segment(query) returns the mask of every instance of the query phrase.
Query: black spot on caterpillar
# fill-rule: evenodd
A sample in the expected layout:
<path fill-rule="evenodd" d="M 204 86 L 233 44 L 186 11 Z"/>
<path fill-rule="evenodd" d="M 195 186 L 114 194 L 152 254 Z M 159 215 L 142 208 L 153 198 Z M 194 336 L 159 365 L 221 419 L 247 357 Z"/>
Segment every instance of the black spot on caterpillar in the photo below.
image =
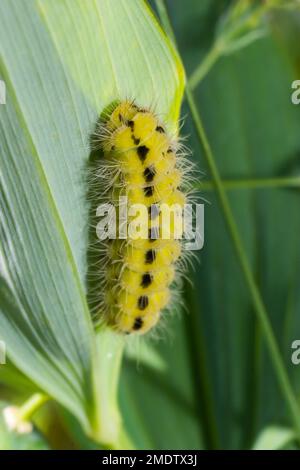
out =
<path fill-rule="evenodd" d="M 146 197 L 150 197 L 153 196 L 154 190 L 153 186 L 148 186 L 144 187 L 144 193 Z"/>
<path fill-rule="evenodd" d="M 137 153 L 141 161 L 144 162 L 149 151 L 149 148 L 147 146 L 143 145 L 137 148 Z"/>
<path fill-rule="evenodd" d="M 130 120 L 128 121 L 128 125 L 133 132 L 134 129 L 134 121 Z"/>
<path fill-rule="evenodd" d="M 147 288 L 152 282 L 153 276 L 148 272 L 142 275 L 141 285 L 143 288 Z"/>
<path fill-rule="evenodd" d="M 149 303 L 149 298 L 145 295 L 138 297 L 138 306 L 139 310 L 144 310 L 148 307 Z"/>
<path fill-rule="evenodd" d="M 145 263 L 147 264 L 151 264 L 155 261 L 156 255 L 156 254 L 155 250 L 151 249 L 147 251 L 145 255 Z"/>
<path fill-rule="evenodd" d="M 136 331 L 141 329 L 143 324 L 143 321 L 141 317 L 136 317 L 134 322 L 133 329 Z"/>
<path fill-rule="evenodd" d="M 133 141 L 133 142 L 135 145 L 139 145 L 140 141 L 140 139 L 135 137 L 132 133 L 131 137 Z"/>
<path fill-rule="evenodd" d="M 155 169 L 153 165 L 150 166 L 145 169 L 143 175 L 144 173 L 145 181 L 148 182 L 152 182 L 156 173 Z"/>

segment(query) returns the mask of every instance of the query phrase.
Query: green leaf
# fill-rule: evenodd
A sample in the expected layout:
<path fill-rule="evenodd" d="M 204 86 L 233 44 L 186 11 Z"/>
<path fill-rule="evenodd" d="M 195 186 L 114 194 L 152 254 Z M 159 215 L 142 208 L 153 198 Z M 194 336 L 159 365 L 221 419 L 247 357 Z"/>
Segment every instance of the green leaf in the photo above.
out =
<path fill-rule="evenodd" d="M 9 390 L 10 395 L 20 395 L 24 399 L 29 395 L 31 395 L 37 391 L 37 386 L 29 380 L 28 376 L 27 376 L 20 372 L 9 359 L 10 358 L 6 357 L 6 363 L 1 365 L 0 366 L 0 382 L 1 386 Z M 2 392 L 1 396 L 4 394 Z"/>
<path fill-rule="evenodd" d="M 0 107 L 0 262 L 1 270 L 0 293 L 0 336 L 7 344 L 7 354 L 20 370 L 48 394 L 61 403 L 78 418 L 88 433 L 100 425 L 97 421 L 105 416 L 106 399 L 115 392 L 118 366 L 120 358 L 118 341 L 107 342 L 106 333 L 97 334 L 97 347 L 85 297 L 87 262 L 88 226 L 88 208 L 85 174 L 90 152 L 89 140 L 99 116 L 105 107 L 117 98 L 134 98 L 144 106 L 155 106 L 156 111 L 163 115 L 171 128 L 176 128 L 184 82 L 183 70 L 179 60 L 145 3 L 139 0 L 120 0 L 117 4 L 108 0 L 92 0 L 85 2 L 78 0 L 2 0 L 0 6 L 1 23 L 0 38 L 0 75 L 6 86 L 7 104 Z M 105 346 L 101 345 L 102 337 L 111 349 L 116 362 L 115 367 L 111 367 Z M 116 406 L 112 397 L 114 415 Z M 105 438 L 98 433 L 97 438 Z"/>
<path fill-rule="evenodd" d="M 295 436 L 294 432 L 290 429 L 283 428 L 276 426 L 270 426 L 265 429 L 259 434 L 255 443 L 252 450 L 279 450 L 284 448 L 293 441 L 295 440 Z"/>

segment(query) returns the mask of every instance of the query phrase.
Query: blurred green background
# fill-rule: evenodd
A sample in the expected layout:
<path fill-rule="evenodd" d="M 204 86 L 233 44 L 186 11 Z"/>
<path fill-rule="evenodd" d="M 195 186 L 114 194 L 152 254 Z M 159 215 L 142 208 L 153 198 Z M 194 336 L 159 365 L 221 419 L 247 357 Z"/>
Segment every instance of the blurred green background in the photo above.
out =
<path fill-rule="evenodd" d="M 181 114 L 184 123 L 181 133 L 188 136 L 187 144 L 201 172 L 199 189 L 205 203 L 205 244 L 190 274 L 192 285 L 186 283 L 184 294 L 185 305 L 181 314 L 172 316 L 158 339 L 144 339 L 135 344 L 126 346 L 118 393 L 124 426 L 134 447 L 152 449 L 244 449 L 253 447 L 298 449 L 285 400 L 279 387 L 260 324 L 256 319 L 251 295 L 244 281 L 211 181 L 211 176 L 192 122 L 188 105 L 184 99 Z M 296 398 L 300 405 L 300 367 L 291 363 L 291 342 L 300 338 L 300 184 L 289 187 L 288 178 L 300 177 L 300 107 L 291 103 L 291 83 L 300 77 L 300 13 L 299 6 L 295 9 L 283 8 L 270 9 L 261 19 L 265 34 L 219 59 L 195 89 L 194 95 L 220 172 L 249 261 L 270 318 L 286 369 L 290 376 Z M 229 8 L 236 2 L 207 0 L 170 0 L 165 2 L 188 78 L 209 52 Z M 56 403 L 50 402 L 36 416 L 37 437 L 30 436 L 25 444 L 7 435 L 4 423 L 0 422 L 0 442 L 3 448 L 27 447 L 94 448 L 100 446 L 85 436 L 82 428 L 71 414 Z M 0 376 L 2 402 L 18 402 L 29 396 L 32 385 L 17 373 L 7 371 Z M 151 0 L 150 5 L 158 17 L 157 2 Z M 91 122 L 95 113 L 87 106 L 86 110 Z M 277 2 L 286 7 L 296 2 Z M 240 188 L 232 188 L 237 181 Z"/>
<path fill-rule="evenodd" d="M 273 367 L 266 349 L 260 327 L 255 318 L 251 297 L 242 277 L 214 192 L 202 192 L 205 201 L 205 247 L 198 255 L 200 261 L 192 274 L 194 287 L 188 294 L 193 296 L 186 314 L 174 319 L 169 339 L 157 345 L 168 365 L 167 371 L 160 374 L 145 370 L 140 375 L 133 387 L 141 387 L 136 394 L 140 410 L 145 408 L 144 427 L 149 428 L 148 414 L 152 410 L 153 430 L 152 445 L 164 448 L 178 446 L 183 448 L 212 446 L 212 433 L 217 432 L 220 448 L 249 448 L 262 430 L 272 425 L 289 426 L 285 403 L 276 381 Z M 195 97 L 223 180 L 254 180 L 270 178 L 299 176 L 300 162 L 300 108 L 291 103 L 291 83 L 299 77 L 299 54 L 300 16 L 298 12 L 278 10 L 269 14 L 266 20 L 269 28 L 266 36 L 219 60 L 196 89 Z M 289 370 L 298 399 L 300 399 L 300 369 L 291 363 L 291 342 L 300 336 L 300 194 L 299 189 L 248 189 L 246 181 L 241 189 L 228 191 L 230 202 L 260 290 L 268 311 L 284 360 L 285 367 Z M 171 0 L 166 2 L 181 56 L 189 76 L 195 69 L 212 45 L 216 29 L 230 2 L 224 1 Z M 184 104 L 182 114 L 185 123 L 182 133 L 189 136 L 188 145 L 193 149 L 193 157 L 199 164 L 203 180 L 211 178 L 194 132 L 188 107 Z M 135 375 L 136 364 L 128 364 L 123 372 L 124 383 L 128 380 L 127 368 Z M 153 408 L 154 396 L 159 400 Z M 136 422 L 131 429 L 139 430 Z"/>

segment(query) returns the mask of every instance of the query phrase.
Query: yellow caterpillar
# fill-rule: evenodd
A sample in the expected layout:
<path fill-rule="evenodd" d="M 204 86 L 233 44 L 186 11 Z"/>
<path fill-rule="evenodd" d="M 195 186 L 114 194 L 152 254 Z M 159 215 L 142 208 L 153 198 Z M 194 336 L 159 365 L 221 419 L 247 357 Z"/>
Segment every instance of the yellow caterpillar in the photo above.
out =
<path fill-rule="evenodd" d="M 95 177 L 103 181 L 99 202 L 110 202 L 117 206 L 120 196 L 126 196 L 128 207 L 137 203 L 146 205 L 148 213 L 148 234 L 146 239 L 135 239 L 130 237 L 125 240 L 118 239 L 102 241 L 100 264 L 101 263 L 98 310 L 107 323 L 119 332 L 126 334 L 133 333 L 144 334 L 156 325 L 163 310 L 169 304 L 171 296 L 170 286 L 175 279 L 176 265 L 181 255 L 181 241 L 173 237 L 176 229 L 174 222 L 170 224 L 170 239 L 162 238 L 162 225 L 161 210 L 162 204 L 184 206 L 187 196 L 180 190 L 185 170 L 177 138 L 172 138 L 155 114 L 149 110 L 138 107 L 134 102 L 125 101 L 118 103 L 98 129 L 98 136 L 103 154 Z"/>

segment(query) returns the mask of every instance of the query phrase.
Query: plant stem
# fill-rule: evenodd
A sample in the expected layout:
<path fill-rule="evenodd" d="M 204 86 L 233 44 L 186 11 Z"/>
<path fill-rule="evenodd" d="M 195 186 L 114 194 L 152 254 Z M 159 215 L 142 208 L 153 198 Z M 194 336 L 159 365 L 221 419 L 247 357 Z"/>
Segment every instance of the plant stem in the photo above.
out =
<path fill-rule="evenodd" d="M 33 414 L 45 403 L 50 399 L 48 396 L 40 393 L 35 393 L 37 394 L 34 394 L 19 408 L 18 413 L 18 419 L 21 421 L 30 421 Z"/>
<path fill-rule="evenodd" d="M 197 109 L 191 88 L 187 84 L 186 91 L 186 96 L 200 144 L 203 149 L 205 158 L 208 165 L 227 227 L 231 239 L 247 286 L 251 295 L 254 308 L 262 329 L 274 368 L 282 393 L 285 399 L 300 443 L 300 411 L 296 397 L 292 388 L 288 374 L 285 368 L 277 342 L 263 302 L 248 261 L 228 199 L 207 137 L 202 122 L 200 114 Z M 165 17 L 168 16 L 165 8 L 164 15 L 161 20 L 167 31 L 172 29 L 169 19 L 164 25 Z M 173 31 L 171 36 L 174 37 Z"/>
<path fill-rule="evenodd" d="M 228 190 L 251 189 L 263 189 L 272 188 L 276 189 L 283 188 L 300 188 L 300 177 L 292 177 L 251 179 L 226 180 L 222 180 L 222 184 L 224 189 Z M 202 190 L 203 191 L 210 191 L 215 189 L 215 185 L 213 181 L 204 180 L 204 181 L 195 184 L 194 187 Z"/>
<path fill-rule="evenodd" d="M 95 371 L 94 382 L 96 401 L 96 410 L 91 437 L 107 449 L 125 449 L 129 442 L 129 439 L 122 427 L 121 417 L 119 412 L 118 401 L 118 383 L 124 345 L 124 339 L 107 328 L 103 328 L 96 333 L 96 353 L 97 367 Z"/>

